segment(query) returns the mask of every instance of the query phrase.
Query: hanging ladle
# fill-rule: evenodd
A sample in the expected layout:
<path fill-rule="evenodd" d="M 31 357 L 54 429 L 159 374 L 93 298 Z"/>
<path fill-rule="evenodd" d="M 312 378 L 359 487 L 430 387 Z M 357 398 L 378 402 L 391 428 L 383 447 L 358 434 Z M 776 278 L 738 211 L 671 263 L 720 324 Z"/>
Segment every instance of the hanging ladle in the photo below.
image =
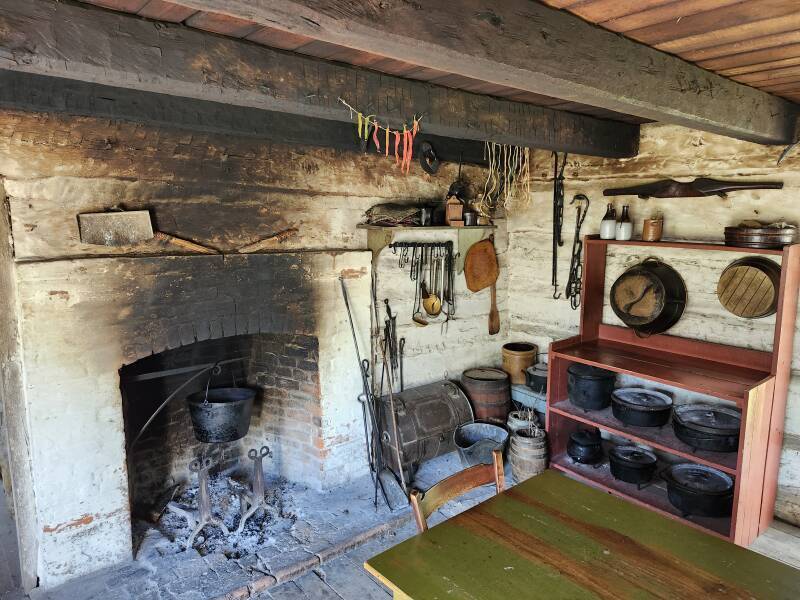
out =
<path fill-rule="evenodd" d="M 419 258 L 416 264 L 417 271 L 416 276 L 417 286 L 415 294 L 415 299 L 412 320 L 417 326 L 424 327 L 428 325 L 427 320 L 423 317 L 422 308 L 422 304 L 424 304 L 424 297 L 428 295 L 423 278 L 423 274 L 425 251 L 422 247 Z"/>
<path fill-rule="evenodd" d="M 442 304 L 439 288 L 439 255 L 431 256 L 431 265 L 430 269 L 432 290 L 423 300 L 423 307 L 428 315 L 434 317 L 438 316 L 441 312 Z"/>

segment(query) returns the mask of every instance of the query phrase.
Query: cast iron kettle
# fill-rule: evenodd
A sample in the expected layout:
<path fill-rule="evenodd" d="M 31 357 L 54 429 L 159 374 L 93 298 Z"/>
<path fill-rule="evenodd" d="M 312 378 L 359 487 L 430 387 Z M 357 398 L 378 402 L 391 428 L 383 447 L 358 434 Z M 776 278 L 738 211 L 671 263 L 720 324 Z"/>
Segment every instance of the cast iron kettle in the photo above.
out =
<path fill-rule="evenodd" d="M 586 464 L 597 464 L 603 457 L 600 433 L 598 429 L 590 430 L 577 430 L 571 434 L 567 448 L 567 454 L 576 462 Z"/>
<path fill-rule="evenodd" d="M 644 337 L 665 332 L 677 323 L 682 315 L 686 304 L 687 294 L 685 283 L 677 271 L 662 261 L 651 257 L 625 271 L 613 284 L 610 294 L 611 307 L 619 319 L 639 336 Z"/>

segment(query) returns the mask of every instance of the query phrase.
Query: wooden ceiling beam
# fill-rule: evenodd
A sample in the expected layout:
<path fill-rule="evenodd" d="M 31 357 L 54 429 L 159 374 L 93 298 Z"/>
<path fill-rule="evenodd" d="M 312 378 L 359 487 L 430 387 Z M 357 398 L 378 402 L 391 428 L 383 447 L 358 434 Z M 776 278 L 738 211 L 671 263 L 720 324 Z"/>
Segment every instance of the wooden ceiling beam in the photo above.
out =
<path fill-rule="evenodd" d="M 184 27 L 146 20 L 85 5 L 43 0 L 20 2 L 0 2 L 0 69 L 82 81 L 339 122 L 350 122 L 352 115 L 337 99 L 341 98 L 393 127 L 400 127 L 415 114 L 422 114 L 425 134 L 458 139 L 499 142 L 516 145 L 610 157 L 627 157 L 637 154 L 639 127 L 633 125 L 460 91 L 386 75 L 277 50 Z"/>
<path fill-rule="evenodd" d="M 795 104 L 709 72 L 676 57 L 635 42 L 587 23 L 575 16 L 529 0 L 508 0 L 490 5 L 472 0 L 451 0 L 447 2 L 374 2 L 363 0 L 171 0 L 183 6 L 245 19 L 290 33 L 466 77 L 653 120 L 668 122 L 764 144 L 783 144 L 793 141 L 799 108 Z"/>
<path fill-rule="evenodd" d="M 41 113 L 52 113 L 132 122 L 145 125 L 188 131 L 193 133 L 210 134 L 248 138 L 283 144 L 298 144 L 331 148 L 360 153 L 364 151 L 351 123 L 318 119 L 263 110 L 108 86 L 67 79 L 0 70 L 0 109 Z M 486 165 L 483 143 L 429 135 L 423 131 L 415 137 L 414 153 L 417 154 L 423 142 L 431 143 L 441 161 Z"/>

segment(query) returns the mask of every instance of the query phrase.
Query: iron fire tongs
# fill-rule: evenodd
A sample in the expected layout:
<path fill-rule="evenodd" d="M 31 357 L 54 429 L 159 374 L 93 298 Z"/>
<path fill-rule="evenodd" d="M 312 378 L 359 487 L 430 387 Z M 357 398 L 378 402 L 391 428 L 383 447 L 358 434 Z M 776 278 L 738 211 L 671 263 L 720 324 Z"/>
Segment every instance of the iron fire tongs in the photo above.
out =
<path fill-rule="evenodd" d="M 557 271 L 558 267 L 558 247 L 564 244 L 562 236 L 564 197 L 564 174 L 567 157 L 565 152 L 559 169 L 558 153 L 553 151 L 554 171 L 553 219 L 552 260 L 552 273 L 551 284 L 553 287 L 553 299 L 559 299 L 561 295 L 558 291 Z"/>

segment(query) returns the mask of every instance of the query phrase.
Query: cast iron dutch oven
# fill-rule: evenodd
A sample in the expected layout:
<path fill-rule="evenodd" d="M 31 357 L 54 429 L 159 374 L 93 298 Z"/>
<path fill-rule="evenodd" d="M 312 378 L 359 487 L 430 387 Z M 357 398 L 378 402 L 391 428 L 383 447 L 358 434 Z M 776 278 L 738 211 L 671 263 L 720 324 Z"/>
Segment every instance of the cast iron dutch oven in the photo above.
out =
<path fill-rule="evenodd" d="M 672 408 L 672 400 L 670 396 L 657 391 L 631 387 L 632 388 L 618 388 L 612 394 L 612 411 L 614 416 L 623 423 L 628 425 L 650 427 L 660 427 L 666 424 L 669 420 Z"/>
<path fill-rule="evenodd" d="M 599 430 L 596 429 L 592 430 L 579 430 L 572 433 L 567 448 L 567 453 L 575 462 L 587 464 L 595 464 L 602 459 L 602 451 L 601 438 Z"/>
<path fill-rule="evenodd" d="M 548 366 L 546 363 L 537 363 L 537 364 L 530 366 L 525 370 L 526 378 L 526 385 L 531 388 L 535 393 L 546 394 L 547 390 Z"/>
<path fill-rule="evenodd" d="M 674 465 L 666 470 L 661 474 L 667 484 L 668 499 L 673 506 L 686 516 L 691 515 L 711 517 L 726 517 L 731 515 L 733 499 L 733 481 L 731 477 L 720 471 L 707 466 L 688 463 Z"/>
<path fill-rule="evenodd" d="M 674 407 L 672 423 L 674 432 L 677 438 L 693 448 L 698 449 L 719 452 L 734 452 L 738 450 L 741 415 L 740 411 L 734 408 L 722 405 L 698 404 L 689 404 Z"/>
<path fill-rule="evenodd" d="M 678 322 L 685 308 L 687 297 L 686 286 L 678 272 L 668 265 L 654 258 L 649 258 L 641 263 L 625 271 L 613 284 L 610 294 L 610 302 L 613 310 L 620 320 L 638 335 L 644 337 L 665 332 Z"/>
<path fill-rule="evenodd" d="M 620 445 L 612 448 L 609 452 L 610 469 L 612 474 L 616 479 L 633 484 L 641 484 L 649 482 L 655 473 L 657 464 L 657 458 L 654 453 L 646 449 L 633 445 Z"/>
<path fill-rule="evenodd" d="M 571 403 L 577 407 L 587 410 L 600 410 L 609 406 L 615 382 L 615 373 L 602 369 L 580 363 L 574 363 L 567 368 L 568 378 L 568 397 Z"/>

